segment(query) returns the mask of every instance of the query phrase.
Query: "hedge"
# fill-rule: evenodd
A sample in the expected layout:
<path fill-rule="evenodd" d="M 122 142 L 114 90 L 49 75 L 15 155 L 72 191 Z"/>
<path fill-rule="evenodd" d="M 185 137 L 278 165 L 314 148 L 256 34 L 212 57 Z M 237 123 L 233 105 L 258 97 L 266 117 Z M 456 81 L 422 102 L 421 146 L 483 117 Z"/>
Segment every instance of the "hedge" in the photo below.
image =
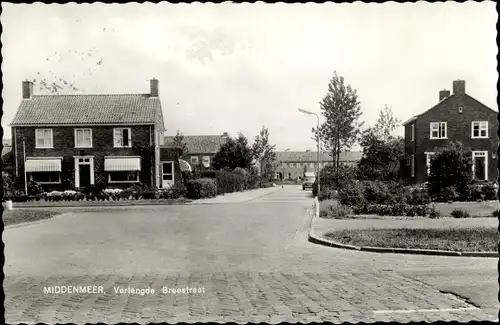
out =
<path fill-rule="evenodd" d="M 188 181 L 187 186 L 187 198 L 192 199 L 209 198 L 217 196 L 217 184 L 216 180 L 209 178 L 201 178 L 197 179 Z"/>

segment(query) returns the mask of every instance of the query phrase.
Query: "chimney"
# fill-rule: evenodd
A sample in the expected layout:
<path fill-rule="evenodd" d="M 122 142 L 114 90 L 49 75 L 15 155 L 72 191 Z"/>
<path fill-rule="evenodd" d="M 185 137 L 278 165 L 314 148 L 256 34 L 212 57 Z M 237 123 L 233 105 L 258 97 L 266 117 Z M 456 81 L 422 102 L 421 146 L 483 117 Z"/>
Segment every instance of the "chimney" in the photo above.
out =
<path fill-rule="evenodd" d="M 450 91 L 445 89 L 439 91 L 439 101 L 441 101 L 450 96 Z"/>
<path fill-rule="evenodd" d="M 456 80 L 454 81 L 453 82 L 453 94 L 465 94 L 465 80 Z"/>
<path fill-rule="evenodd" d="M 27 80 L 22 82 L 22 98 L 25 99 L 31 99 L 33 95 L 33 82 Z"/>
<path fill-rule="evenodd" d="M 159 83 L 157 79 L 154 78 L 150 80 L 150 96 L 153 97 L 159 97 Z"/>

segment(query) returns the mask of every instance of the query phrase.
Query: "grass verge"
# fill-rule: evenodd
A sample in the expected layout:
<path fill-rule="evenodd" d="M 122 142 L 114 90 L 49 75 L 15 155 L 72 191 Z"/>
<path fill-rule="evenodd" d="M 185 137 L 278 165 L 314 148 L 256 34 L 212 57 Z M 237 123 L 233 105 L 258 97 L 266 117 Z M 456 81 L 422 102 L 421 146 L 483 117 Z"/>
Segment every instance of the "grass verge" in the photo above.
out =
<path fill-rule="evenodd" d="M 14 209 L 10 211 L 4 210 L 2 218 L 3 220 L 4 226 L 8 226 L 18 224 L 31 222 L 53 218 L 55 216 L 66 212 L 62 210 L 57 211 L 53 210 L 42 210 Z"/>
<path fill-rule="evenodd" d="M 496 252 L 499 239 L 499 235 L 497 229 L 493 227 L 475 227 L 473 228 L 424 229 L 399 228 L 401 229 L 354 229 L 333 231 L 325 234 L 326 238 L 342 243 L 361 247 L 365 246 L 391 248 L 422 249 L 461 251 Z"/>

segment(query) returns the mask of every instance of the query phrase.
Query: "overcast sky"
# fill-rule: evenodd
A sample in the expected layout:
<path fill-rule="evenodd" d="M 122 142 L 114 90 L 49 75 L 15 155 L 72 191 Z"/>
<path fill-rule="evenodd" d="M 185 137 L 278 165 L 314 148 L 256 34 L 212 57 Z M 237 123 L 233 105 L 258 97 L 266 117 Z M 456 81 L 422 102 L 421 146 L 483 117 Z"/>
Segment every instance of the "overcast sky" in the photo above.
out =
<path fill-rule="evenodd" d="M 27 79 L 67 80 L 79 90 L 65 89 L 60 93 L 149 93 L 149 78 L 158 78 L 167 135 L 174 135 L 177 129 L 187 135 L 229 133 L 234 136 L 240 131 L 252 141 L 263 125 L 269 128 L 271 142 L 276 143 L 278 149 L 307 150 L 316 148 L 310 130 L 316 123 L 315 117 L 298 113 L 297 107 L 319 112 L 319 103 L 326 93 L 329 81 L 335 69 L 358 92 L 363 114 L 361 118 L 367 126 L 375 123 L 379 112 L 386 104 L 392 107 L 398 118 L 403 121 L 437 104 L 439 89 L 450 89 L 454 79 L 465 79 L 467 93 L 497 111 L 496 27 L 497 15 L 494 2 L 436 3 L 420 2 L 416 4 L 273 4 L 133 4 L 120 5 L 84 4 L 48 5 L 44 4 L 16 5 L 2 3 L 3 83 L 4 114 L 2 120 L 6 138 L 10 138 L 9 124 L 21 100 L 21 81 Z M 36 87 L 35 93 L 47 94 Z"/>

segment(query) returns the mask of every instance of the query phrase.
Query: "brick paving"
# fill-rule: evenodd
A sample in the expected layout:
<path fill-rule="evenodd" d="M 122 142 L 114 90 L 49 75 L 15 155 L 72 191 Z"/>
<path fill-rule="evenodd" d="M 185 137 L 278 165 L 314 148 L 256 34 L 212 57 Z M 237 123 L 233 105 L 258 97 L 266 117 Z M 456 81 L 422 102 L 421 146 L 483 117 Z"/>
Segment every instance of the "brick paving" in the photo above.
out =
<path fill-rule="evenodd" d="M 153 207 L 138 209 L 108 209 L 103 212 L 79 212 L 43 223 L 8 229 L 4 233 L 6 263 L 4 268 L 5 318 L 8 323 L 53 323 L 182 322 L 300 322 L 327 321 L 335 323 L 346 322 L 449 320 L 464 321 L 497 319 L 497 310 L 487 302 L 479 309 L 453 295 L 440 293 L 439 284 L 441 278 L 457 284 L 449 273 L 470 273 L 480 277 L 497 267 L 493 259 L 387 255 L 339 250 L 307 243 L 308 221 L 310 217 L 311 198 L 297 188 L 287 187 L 264 196 L 249 194 L 246 200 L 243 194 L 233 196 L 237 204 L 221 204 L 197 206 Z M 43 287 L 60 286 L 101 285 L 105 293 L 44 294 Z M 164 288 L 203 287 L 206 292 L 198 294 L 163 294 L 160 289 Z M 116 286 L 140 289 L 155 288 L 154 295 L 118 294 L 113 291 Z M 424 272 L 442 272 L 440 278 L 433 277 L 437 284 L 428 284 Z M 461 281 L 477 280 L 466 275 Z M 421 310 L 448 309 L 442 312 Z"/>
<path fill-rule="evenodd" d="M 449 312 L 377 313 L 373 311 L 400 310 L 453 309 L 474 307 L 462 300 L 450 295 L 444 295 L 431 286 L 401 276 L 394 272 L 358 272 L 347 274 L 330 273 L 244 272 L 229 272 L 164 275 L 138 275 L 134 276 L 104 275 L 95 276 L 6 278 L 4 283 L 6 295 L 5 305 L 6 311 L 5 315 L 7 323 L 29 323 L 40 322 L 50 324 L 58 322 L 73 322 L 77 324 L 100 322 L 108 323 L 125 322 L 147 323 L 164 321 L 189 322 L 204 321 L 209 318 L 215 321 L 254 322 L 261 321 L 327 321 L 336 322 L 357 321 L 370 322 L 380 320 L 403 321 L 421 320 L 426 317 L 436 320 L 494 320 L 495 316 L 479 310 L 469 310 Z M 44 294 L 43 287 L 56 286 L 94 285 L 103 287 L 105 293 L 65 294 Z M 142 289 L 153 288 L 157 292 L 148 295 L 115 293 L 114 286 Z M 204 288 L 204 293 L 179 294 L 163 293 L 162 288 L 186 288 Z"/>

